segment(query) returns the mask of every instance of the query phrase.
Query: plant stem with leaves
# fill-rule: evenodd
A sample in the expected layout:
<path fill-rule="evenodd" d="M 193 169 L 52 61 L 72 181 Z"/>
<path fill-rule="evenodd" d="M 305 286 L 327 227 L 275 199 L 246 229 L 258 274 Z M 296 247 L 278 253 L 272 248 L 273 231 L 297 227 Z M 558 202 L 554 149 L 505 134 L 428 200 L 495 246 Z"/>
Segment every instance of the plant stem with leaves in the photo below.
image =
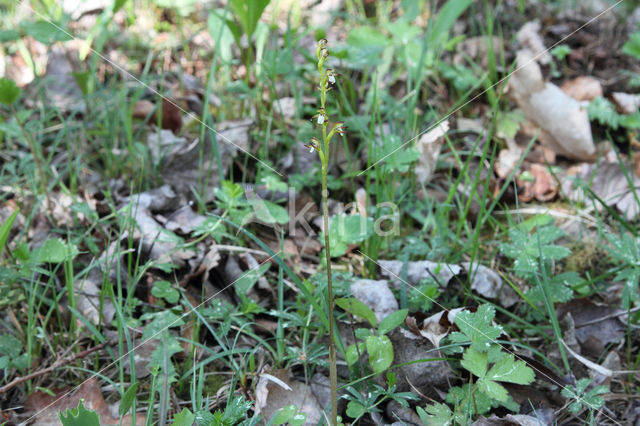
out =
<path fill-rule="evenodd" d="M 317 114 L 312 118 L 322 127 L 322 140 L 313 137 L 307 147 L 318 152 L 321 162 L 322 184 L 322 197 L 326 262 L 327 268 L 329 328 L 330 341 L 329 350 L 331 395 L 331 424 L 334 426 L 338 424 L 337 415 L 337 372 L 333 309 L 334 305 L 329 234 L 329 221 L 327 180 L 329 161 L 329 150 L 331 140 L 335 134 L 344 134 L 346 128 L 342 122 L 336 122 L 328 134 L 327 129 L 329 124 L 326 109 L 326 95 L 336 81 L 337 74 L 331 69 L 325 69 L 324 65 L 329 53 L 326 38 L 318 42 L 316 53 L 317 61 L 317 68 L 320 75 L 320 107 Z"/>

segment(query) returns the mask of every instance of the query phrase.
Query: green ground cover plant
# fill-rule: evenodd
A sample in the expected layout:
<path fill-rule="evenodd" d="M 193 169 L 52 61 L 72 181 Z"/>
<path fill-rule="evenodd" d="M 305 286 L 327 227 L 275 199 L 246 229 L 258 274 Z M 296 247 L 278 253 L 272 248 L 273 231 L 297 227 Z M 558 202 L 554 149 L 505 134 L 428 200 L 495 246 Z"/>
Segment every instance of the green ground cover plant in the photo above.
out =
<path fill-rule="evenodd" d="M 59 422 L 65 425 L 229 425 L 377 424 L 472 425 L 511 421 L 513 414 L 541 424 L 630 424 L 638 420 L 633 407 L 638 388 L 639 257 L 638 222 L 638 35 L 632 5 L 615 5 L 601 14 L 557 1 L 534 5 L 501 1 L 345 1 L 328 12 L 321 2 L 223 1 L 204 6 L 192 1 L 119 0 L 81 12 L 51 1 L 0 4 L 0 419 L 7 424 Z M 602 84 L 600 95 L 578 101 L 597 147 L 589 161 L 552 149 L 549 133 L 515 97 L 510 81 L 517 71 L 517 51 L 529 42 L 518 31 L 536 19 L 540 21 L 539 41 L 550 60 L 539 69 L 545 83 L 560 86 L 587 72 Z M 620 92 L 632 99 L 633 112 L 618 102 Z"/>

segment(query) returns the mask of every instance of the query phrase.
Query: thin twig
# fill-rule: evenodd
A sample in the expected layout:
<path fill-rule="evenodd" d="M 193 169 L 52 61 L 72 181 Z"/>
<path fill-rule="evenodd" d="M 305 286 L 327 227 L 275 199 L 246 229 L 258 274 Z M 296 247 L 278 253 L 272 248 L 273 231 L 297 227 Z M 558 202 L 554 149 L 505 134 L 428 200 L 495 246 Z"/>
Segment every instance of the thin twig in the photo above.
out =
<path fill-rule="evenodd" d="M 0 388 L 0 394 L 4 393 L 21 384 L 29 380 L 51 373 L 56 369 L 74 362 L 102 349 L 106 346 L 110 346 L 116 344 L 117 340 L 111 340 L 106 342 L 105 342 L 81 352 L 59 359 L 48 367 L 29 374 L 24 376 L 18 377 L 9 383 L 1 387 Z"/>

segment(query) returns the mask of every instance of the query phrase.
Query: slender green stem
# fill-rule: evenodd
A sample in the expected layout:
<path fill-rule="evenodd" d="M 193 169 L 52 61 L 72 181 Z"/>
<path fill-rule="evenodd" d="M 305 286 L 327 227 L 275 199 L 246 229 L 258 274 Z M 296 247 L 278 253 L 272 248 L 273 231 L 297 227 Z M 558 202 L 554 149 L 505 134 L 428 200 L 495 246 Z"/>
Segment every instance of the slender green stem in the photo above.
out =
<path fill-rule="evenodd" d="M 40 159 L 35 143 L 26 130 L 23 125 L 21 121 L 15 108 L 11 105 L 11 110 L 19 127 L 28 144 L 34 159 L 38 172 L 39 181 L 40 189 L 41 193 L 45 193 L 46 186 L 45 185 L 45 177 L 40 161 Z"/>

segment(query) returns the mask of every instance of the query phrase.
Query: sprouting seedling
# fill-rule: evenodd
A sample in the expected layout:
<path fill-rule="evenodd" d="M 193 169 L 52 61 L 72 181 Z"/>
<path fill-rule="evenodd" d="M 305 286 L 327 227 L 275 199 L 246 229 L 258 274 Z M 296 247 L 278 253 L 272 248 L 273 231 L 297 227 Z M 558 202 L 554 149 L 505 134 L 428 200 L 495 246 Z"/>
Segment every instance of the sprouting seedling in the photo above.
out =
<path fill-rule="evenodd" d="M 333 137 L 337 134 L 343 135 L 347 129 L 343 122 L 337 122 L 332 125 L 331 130 L 327 131 L 330 123 L 326 108 L 326 94 L 336 82 L 337 73 L 331 69 L 324 69 L 325 62 L 329 55 L 326 39 L 321 39 L 316 50 L 317 68 L 320 75 L 320 83 L 318 87 L 320 94 L 320 105 L 317 114 L 311 119 L 322 128 L 321 139 L 313 137 L 306 146 L 312 151 L 316 151 L 321 159 L 323 216 L 324 222 L 325 252 L 327 269 L 329 325 L 330 344 L 329 348 L 331 395 L 331 424 L 334 426 L 338 425 L 337 412 L 337 372 L 334 327 L 334 316 L 333 312 L 334 304 L 330 255 L 328 197 L 327 180 L 330 144 Z"/>

